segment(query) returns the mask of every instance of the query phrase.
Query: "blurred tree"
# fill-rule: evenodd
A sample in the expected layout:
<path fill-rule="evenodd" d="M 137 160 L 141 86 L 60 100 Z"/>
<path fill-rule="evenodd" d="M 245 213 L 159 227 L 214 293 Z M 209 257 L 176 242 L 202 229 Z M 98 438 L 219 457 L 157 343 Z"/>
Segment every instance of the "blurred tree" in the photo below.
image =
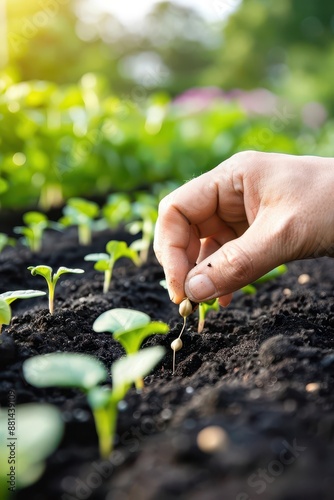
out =
<path fill-rule="evenodd" d="M 200 78 L 201 72 L 212 64 L 220 37 L 212 28 L 194 9 L 169 2 L 155 4 L 150 14 L 144 20 L 142 24 L 130 29 L 125 27 L 110 13 L 102 10 L 84 0 L 9 0 L 7 4 L 8 40 L 10 64 L 18 69 L 22 80 L 41 79 L 48 80 L 58 83 L 76 82 L 85 72 L 98 72 L 107 76 L 111 84 L 111 88 L 120 94 L 128 94 L 132 101 L 136 96 L 131 94 L 138 92 L 138 86 L 144 87 L 144 93 L 164 88 L 174 94 L 197 84 Z"/>
<path fill-rule="evenodd" d="M 165 87 L 173 94 L 181 92 L 188 88 L 199 84 L 202 72 L 213 64 L 217 48 L 221 43 L 221 37 L 219 33 L 215 32 L 211 24 L 206 21 L 197 11 L 191 8 L 166 1 L 157 3 L 145 20 L 142 32 L 146 34 L 143 43 L 149 48 L 156 51 L 159 55 L 170 76 Z"/>
<path fill-rule="evenodd" d="M 326 103 L 334 111 L 334 95 L 332 81 L 332 74 L 334 66 L 334 13 L 332 0 L 281 0 L 277 3 L 266 0 L 244 0 L 240 7 L 229 19 L 227 25 L 223 29 L 224 43 L 217 52 L 216 61 L 206 73 L 201 76 L 204 84 L 215 82 L 227 89 L 238 87 L 248 89 L 260 86 L 268 87 L 278 93 L 284 94 L 298 104 L 316 100 Z"/>
<path fill-rule="evenodd" d="M 76 34 L 77 18 L 74 8 L 75 4 L 74 0 L 28 0 L 9 0 L 7 4 L 7 15 L 9 58 L 10 64 L 19 70 L 22 80 L 41 79 L 60 83 L 75 82 L 87 71 L 98 71 L 109 64 L 110 58 L 109 48 L 99 39 L 95 39 L 89 42 L 84 42 Z"/>
<path fill-rule="evenodd" d="M 332 0 L 282 0 L 273 3 L 269 0 L 245 0 L 226 22 L 210 23 L 193 8 L 167 1 L 156 3 L 143 22 L 129 28 L 122 25 L 115 17 L 92 2 L 83 0 L 7 0 L 7 23 L 0 11 L 0 34 L 3 39 L 7 24 L 9 60 L 12 67 L 17 68 L 23 80 L 43 79 L 61 83 L 76 82 L 85 72 L 97 72 L 107 77 L 112 91 L 116 92 L 125 100 L 142 102 L 149 93 L 156 90 L 165 90 L 174 95 L 197 85 L 218 85 L 225 90 L 235 88 L 247 89 L 264 86 L 300 105 L 310 101 L 322 101 L 330 111 L 334 112 L 334 95 L 331 81 L 334 64 L 334 21 Z M 212 0 L 207 9 L 224 4 L 237 5 L 239 0 Z M 6 59 L 6 43 L 2 42 L 0 57 Z M 5 0 L 0 0 L 0 7 L 5 6 Z"/>

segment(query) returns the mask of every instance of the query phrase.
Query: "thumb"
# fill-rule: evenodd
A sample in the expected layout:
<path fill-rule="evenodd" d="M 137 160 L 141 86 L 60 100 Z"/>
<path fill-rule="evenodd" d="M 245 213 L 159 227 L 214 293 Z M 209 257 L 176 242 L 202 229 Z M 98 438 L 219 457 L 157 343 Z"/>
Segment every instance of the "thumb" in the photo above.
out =
<path fill-rule="evenodd" d="M 278 265 L 284 262 L 283 247 L 280 236 L 267 227 L 256 220 L 243 235 L 224 244 L 221 248 L 201 262 L 187 274 L 185 285 L 186 296 L 191 300 L 197 302 L 227 295 L 254 281 Z"/>

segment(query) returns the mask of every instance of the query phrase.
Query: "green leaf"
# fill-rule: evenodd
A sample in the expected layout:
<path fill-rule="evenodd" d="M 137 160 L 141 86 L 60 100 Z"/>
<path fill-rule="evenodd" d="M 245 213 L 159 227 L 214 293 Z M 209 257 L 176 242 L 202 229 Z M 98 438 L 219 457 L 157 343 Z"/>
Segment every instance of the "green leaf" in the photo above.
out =
<path fill-rule="evenodd" d="M 6 300 L 7 304 L 10 304 L 17 299 L 26 299 L 46 295 L 46 292 L 41 291 L 37 290 L 17 290 L 15 291 L 8 291 L 1 294 L 0 295 L 0 299 Z"/>
<path fill-rule="evenodd" d="M 107 372 L 102 363 L 92 356 L 75 353 L 53 353 L 49 354 L 36 356 L 27 360 L 23 364 L 23 373 L 26 380 L 32 385 L 39 387 L 75 387 L 87 390 L 93 387 L 107 378 Z"/>
<path fill-rule="evenodd" d="M 287 272 L 288 269 L 286 265 L 283 264 L 275 268 L 256 280 L 254 283 L 257 284 L 261 284 L 272 280 L 278 277 Z"/>
<path fill-rule="evenodd" d="M 134 235 L 142 231 L 143 226 L 143 222 L 141 221 L 136 221 L 130 223 L 125 226 L 127 230 L 130 234 Z"/>
<path fill-rule="evenodd" d="M 168 333 L 169 329 L 168 325 L 164 323 L 160 322 L 152 322 L 142 327 L 133 329 L 125 331 L 121 329 L 114 332 L 113 336 L 115 340 L 121 343 L 123 347 L 128 355 L 133 354 L 139 351 L 140 347 L 145 339 L 146 338 L 152 335 L 159 334 L 164 334 Z"/>
<path fill-rule="evenodd" d="M 39 275 L 43 276 L 46 280 L 48 282 L 52 282 L 52 268 L 49 266 L 43 265 L 40 265 L 36 266 L 29 266 L 27 269 L 31 271 L 32 276 Z"/>
<path fill-rule="evenodd" d="M 16 454 L 16 462 L 18 465 L 16 469 L 16 478 L 18 489 L 33 483 L 40 477 L 44 469 L 44 461 L 57 447 L 62 437 L 64 424 L 63 423 L 60 412 L 55 406 L 44 404 L 25 404 L 16 406 L 15 417 L 15 436 L 17 445 L 15 450 Z M 0 413 L 0 443 L 9 443 L 10 441 L 8 434 L 8 409 L 3 409 Z M 0 446 L 0 463 L 8 466 L 0 468 L 0 482 L 2 483 L 8 479 L 7 475 L 9 467 L 8 462 L 8 447 Z"/>
<path fill-rule="evenodd" d="M 219 304 L 218 299 L 215 299 L 200 303 L 199 307 L 202 308 L 204 317 L 205 318 L 207 314 L 210 310 L 217 311 L 219 311 Z"/>
<path fill-rule="evenodd" d="M 109 254 L 112 261 L 114 262 L 119 259 L 123 257 L 130 258 L 135 264 L 139 264 L 139 258 L 137 252 L 131 248 L 123 241 L 118 241 L 112 240 L 107 243 L 106 249 Z"/>
<path fill-rule="evenodd" d="M 63 266 L 61 266 L 57 271 L 54 276 L 55 279 L 55 277 L 59 278 L 62 274 L 70 273 L 79 274 L 86 272 L 82 269 L 77 268 L 71 269 L 73 268 L 67 268 Z"/>
<path fill-rule="evenodd" d="M 23 226 L 17 226 L 13 228 L 13 231 L 17 234 L 21 234 L 27 238 L 28 239 L 30 239 L 34 237 L 34 232 L 32 228 Z"/>
<path fill-rule="evenodd" d="M 15 246 L 16 242 L 17 241 L 13 238 L 8 237 L 8 235 L 4 233 L 0 233 L 0 252 L 2 252 L 5 247 L 8 246 Z"/>
<path fill-rule="evenodd" d="M 109 260 L 99 260 L 99 261 L 95 263 L 94 268 L 96 270 L 102 272 L 108 271 L 110 268 L 110 264 Z"/>
<path fill-rule="evenodd" d="M 93 325 L 93 330 L 97 332 L 107 332 L 107 331 L 112 333 L 116 331 L 120 332 L 123 331 L 131 330 L 142 327 L 148 324 L 151 320 L 150 316 L 142 312 L 134 310 L 122 308 L 114 308 L 116 309 L 111 309 L 101 314 L 95 321 Z"/>
<path fill-rule="evenodd" d="M 4 325 L 3 324 L 7 325 L 10 323 L 11 319 L 11 309 L 9 305 L 4 299 L 0 298 L 0 325 Z"/>
<path fill-rule="evenodd" d="M 251 295 L 256 294 L 256 287 L 250 284 L 241 288 L 240 290 L 245 294 Z"/>
<path fill-rule="evenodd" d="M 30 212 L 26 212 L 23 216 L 23 220 L 25 224 L 29 226 L 33 226 L 39 224 L 43 224 L 47 225 L 48 220 L 45 214 L 35 211 L 28 211 Z"/>
<path fill-rule="evenodd" d="M 146 241 L 142 239 L 138 239 L 138 240 L 133 241 L 130 246 L 130 248 L 134 251 L 138 252 L 141 251 L 149 246 L 149 243 Z"/>
<path fill-rule="evenodd" d="M 164 356 L 166 351 L 164 347 L 160 346 L 149 347 L 136 353 L 122 358 L 114 362 L 111 369 L 114 397 L 118 400 L 123 399 L 127 391 L 129 386 L 137 380 L 146 376 Z"/>
<path fill-rule="evenodd" d="M 85 261 L 94 261 L 96 262 L 102 260 L 109 260 L 109 255 L 106 253 L 94 253 L 90 254 L 87 254 L 84 258 Z"/>
<path fill-rule="evenodd" d="M 117 257 L 118 254 L 122 253 L 122 249 L 123 250 L 127 248 L 127 244 L 126 243 L 121 241 L 112 240 L 108 242 L 106 246 L 106 250 L 110 256 L 111 255 Z"/>
<path fill-rule="evenodd" d="M 99 210 L 99 206 L 94 202 L 88 201 L 82 198 L 72 198 L 68 200 L 68 205 L 80 213 L 85 215 L 86 216 L 91 219 L 95 218 L 98 214 Z"/>
<path fill-rule="evenodd" d="M 9 183 L 3 179 L 1 177 L 0 180 L 0 194 L 4 193 L 9 190 Z"/>

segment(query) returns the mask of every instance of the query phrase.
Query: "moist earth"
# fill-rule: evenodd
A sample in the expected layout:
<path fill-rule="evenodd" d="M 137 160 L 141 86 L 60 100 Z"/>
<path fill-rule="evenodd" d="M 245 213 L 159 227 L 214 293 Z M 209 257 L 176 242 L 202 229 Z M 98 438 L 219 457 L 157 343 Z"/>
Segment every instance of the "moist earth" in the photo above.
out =
<path fill-rule="evenodd" d="M 286 274 L 259 287 L 256 295 L 235 294 L 231 305 L 209 314 L 203 333 L 197 334 L 197 312 L 189 317 L 183 340 L 183 348 L 177 354 L 177 371 L 172 375 L 172 352 L 169 345 L 178 335 L 183 324 L 177 306 L 170 302 L 166 290 L 158 283 L 165 277 L 152 252 L 147 263 L 138 268 L 128 260 L 120 260 L 116 265 L 108 294 L 102 294 L 103 275 L 93 269 L 93 264 L 82 259 L 87 253 L 104 251 L 106 242 L 112 239 L 130 240 L 128 234 L 121 230 L 96 233 L 90 246 L 78 246 L 76 229 L 69 229 L 63 235 L 48 231 L 41 253 L 33 254 L 23 245 L 6 249 L 0 255 L 0 291 L 32 288 L 46 290 L 46 284 L 42 277 L 33 277 L 27 269 L 29 265 L 47 264 L 56 269 L 60 266 L 84 268 L 83 275 L 63 275 L 57 286 L 54 316 L 49 315 L 46 297 L 12 303 L 14 317 L 10 326 L 3 329 L 0 347 L 0 404 L 7 407 L 9 390 L 15 391 L 18 404 L 35 402 L 55 404 L 61 411 L 65 424 L 65 433 L 59 448 L 48 458 L 45 472 L 37 483 L 14 494 L 18 500 L 231 500 L 333 500 L 334 492 L 334 310 L 333 290 L 334 259 L 325 258 L 289 263 Z M 22 375 L 22 361 L 39 354 L 61 351 L 87 353 L 100 359 L 108 369 L 114 361 L 123 355 L 123 350 L 110 333 L 93 333 L 92 324 L 101 313 L 115 307 L 137 309 L 169 324 L 171 332 L 146 339 L 144 347 L 160 344 L 167 348 L 167 354 L 151 375 L 145 378 L 145 387 L 141 393 L 131 389 L 119 409 L 115 450 L 107 461 L 99 459 L 96 433 L 92 415 L 85 398 L 79 391 L 59 388 L 37 389 L 26 383 Z M 220 440 L 209 450 L 202 442 L 204 429 L 213 431 Z M 310 279 L 302 284 L 298 278 L 306 273 Z"/>

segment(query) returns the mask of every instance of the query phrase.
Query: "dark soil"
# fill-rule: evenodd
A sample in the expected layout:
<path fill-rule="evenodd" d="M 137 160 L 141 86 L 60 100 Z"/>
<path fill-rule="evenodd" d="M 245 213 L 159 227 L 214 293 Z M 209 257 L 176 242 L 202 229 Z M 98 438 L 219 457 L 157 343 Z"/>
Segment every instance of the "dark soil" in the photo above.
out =
<path fill-rule="evenodd" d="M 9 390 L 15 390 L 18 404 L 29 402 L 47 402 L 59 406 L 66 424 L 65 435 L 59 448 L 48 460 L 46 471 L 38 482 L 14 495 L 18 500 L 172 500 L 328 500 L 334 499 L 334 311 L 333 288 L 334 260 L 328 258 L 291 263 L 287 274 L 260 287 L 255 297 L 236 293 L 230 306 L 210 315 L 202 334 L 196 333 L 197 319 L 196 313 L 190 317 L 183 339 L 183 349 L 177 353 L 177 371 L 172 377 L 172 352 L 168 346 L 180 331 L 181 321 L 177 306 L 170 303 L 167 292 L 158 284 L 164 274 L 152 255 L 147 264 L 138 269 L 129 260 L 120 261 L 116 266 L 110 293 L 102 295 L 103 275 L 93 270 L 92 264 L 82 259 L 87 253 L 104 251 L 105 243 L 116 236 L 110 232 L 96 234 L 93 245 L 85 248 L 78 246 L 74 229 L 62 235 L 50 233 L 40 255 L 33 255 L 25 247 L 7 248 L 0 256 L 0 291 L 31 288 L 45 290 L 45 283 L 41 277 L 32 277 L 26 266 L 44 263 L 56 268 L 61 265 L 85 268 L 84 275 L 65 275 L 59 282 L 54 317 L 48 313 L 46 297 L 13 303 L 14 316 L 11 326 L 4 329 L 0 349 L 0 404 L 7 406 Z M 84 396 L 77 390 L 37 389 L 28 385 L 22 378 L 22 362 L 31 356 L 57 351 L 88 353 L 100 359 L 108 367 L 124 353 L 110 334 L 97 334 L 92 331 L 92 323 L 103 311 L 115 307 L 133 308 L 146 312 L 154 319 L 168 322 L 171 333 L 146 340 L 145 346 L 160 344 L 167 347 L 167 354 L 154 373 L 145 379 L 145 387 L 140 395 L 133 388 L 120 409 L 115 450 L 108 461 L 99 460 L 95 429 L 91 413 Z M 205 451 L 198 438 L 200 431 L 211 426 L 219 426 L 223 440 L 212 452 Z M 300 285 L 297 278 L 303 273 L 309 274 L 310 281 Z M 124 239 L 126 234 L 118 234 L 117 238 Z"/>

